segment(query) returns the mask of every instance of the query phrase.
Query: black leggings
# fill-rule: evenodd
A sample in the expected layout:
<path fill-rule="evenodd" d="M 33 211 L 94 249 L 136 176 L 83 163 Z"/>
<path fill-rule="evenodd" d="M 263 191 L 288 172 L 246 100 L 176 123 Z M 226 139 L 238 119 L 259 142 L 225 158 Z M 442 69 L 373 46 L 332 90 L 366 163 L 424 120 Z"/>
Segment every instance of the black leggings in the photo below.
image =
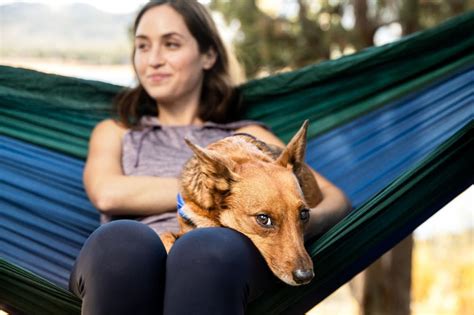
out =
<path fill-rule="evenodd" d="M 119 220 L 101 226 L 87 239 L 77 259 L 70 278 L 69 289 L 82 299 L 82 314 L 244 314 L 247 304 L 258 296 L 276 281 L 262 257 L 251 241 L 241 233 L 225 228 L 200 228 L 187 233 L 176 242 L 168 256 L 156 233 L 149 227 L 139 222 L 128 220 Z"/>

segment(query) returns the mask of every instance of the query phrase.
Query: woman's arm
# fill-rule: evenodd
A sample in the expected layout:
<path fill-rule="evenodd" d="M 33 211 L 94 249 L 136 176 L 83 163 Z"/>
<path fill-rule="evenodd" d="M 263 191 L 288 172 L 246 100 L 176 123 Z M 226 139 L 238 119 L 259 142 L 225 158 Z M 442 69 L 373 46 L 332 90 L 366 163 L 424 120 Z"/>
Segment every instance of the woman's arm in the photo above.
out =
<path fill-rule="evenodd" d="M 322 201 L 315 207 L 311 209 L 311 214 L 310 221 L 306 229 L 305 238 L 311 238 L 315 236 L 323 234 L 347 215 L 351 208 L 350 201 L 340 189 L 320 174 L 311 169 L 316 179 L 322 193 L 323 197 Z"/>
<path fill-rule="evenodd" d="M 321 190 L 323 198 L 321 202 L 315 207 L 311 209 L 310 221 L 306 228 L 305 237 L 310 238 L 314 236 L 323 234 L 339 221 L 348 213 L 351 208 L 350 202 L 343 192 L 328 180 L 312 169 L 311 170 Z M 268 130 L 258 125 L 251 125 L 239 129 L 238 132 L 248 133 L 267 143 L 281 147 L 285 147 L 284 143 Z"/>
<path fill-rule="evenodd" d="M 122 139 L 127 130 L 110 119 L 101 122 L 94 129 L 90 139 L 88 156 L 85 166 L 83 179 L 85 188 L 89 198 L 99 211 L 112 215 L 148 215 L 166 212 L 176 208 L 176 195 L 178 191 L 178 183 L 176 178 L 164 178 L 148 176 L 124 176 L 121 165 Z"/>

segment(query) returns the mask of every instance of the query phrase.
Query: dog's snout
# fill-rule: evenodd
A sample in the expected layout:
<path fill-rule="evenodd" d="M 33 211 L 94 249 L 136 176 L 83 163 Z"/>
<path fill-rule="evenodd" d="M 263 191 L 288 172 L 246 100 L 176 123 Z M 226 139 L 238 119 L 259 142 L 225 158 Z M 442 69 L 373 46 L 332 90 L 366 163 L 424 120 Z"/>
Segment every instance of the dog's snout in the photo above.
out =
<path fill-rule="evenodd" d="M 301 284 L 305 284 L 310 282 L 314 276 L 314 274 L 313 269 L 295 269 L 297 270 L 293 271 L 293 278 L 296 283 Z"/>

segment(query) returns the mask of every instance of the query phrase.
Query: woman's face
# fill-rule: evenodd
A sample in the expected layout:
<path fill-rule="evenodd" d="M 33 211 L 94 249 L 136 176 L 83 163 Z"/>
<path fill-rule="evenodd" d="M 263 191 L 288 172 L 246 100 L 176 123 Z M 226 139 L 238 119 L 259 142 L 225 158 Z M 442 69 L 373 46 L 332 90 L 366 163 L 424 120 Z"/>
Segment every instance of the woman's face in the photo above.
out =
<path fill-rule="evenodd" d="M 196 40 L 191 34 L 186 25 L 182 16 L 167 4 L 154 7 L 145 12 L 138 25 L 135 36 L 135 46 L 134 65 L 139 80 L 149 95 L 161 104 L 176 103 L 199 99 L 201 92 L 204 70 L 212 67 L 215 61 L 215 55 L 212 49 L 207 53 L 201 54 Z"/>

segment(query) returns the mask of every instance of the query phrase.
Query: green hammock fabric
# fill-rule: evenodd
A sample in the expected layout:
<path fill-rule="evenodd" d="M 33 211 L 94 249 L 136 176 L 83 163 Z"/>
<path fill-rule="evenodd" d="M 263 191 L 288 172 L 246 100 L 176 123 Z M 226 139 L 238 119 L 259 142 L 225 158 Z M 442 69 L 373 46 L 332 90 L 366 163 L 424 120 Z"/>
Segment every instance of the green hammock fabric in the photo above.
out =
<path fill-rule="evenodd" d="M 9 310 L 12 306 L 14 311 L 20 311 L 26 314 L 81 314 L 81 301 L 71 293 L 32 273 L 22 268 L 16 266 L 0 258 L 0 282 L 2 283 L 0 291 L 0 309 Z"/>
<path fill-rule="evenodd" d="M 388 231 L 402 230 L 415 217 L 420 216 L 420 220 L 424 221 L 423 213 L 428 209 L 445 203 L 460 192 L 461 183 L 471 182 L 473 176 L 465 171 L 470 169 L 474 157 L 473 132 L 474 122 L 470 123 L 458 132 L 414 168 L 410 170 L 342 221 L 318 240 L 311 244 L 309 251 L 317 267 L 318 272 L 313 282 L 307 286 L 293 288 L 282 286 L 269 291 L 249 307 L 249 314 L 278 314 L 282 313 L 293 314 L 301 312 L 301 308 L 309 307 L 324 298 L 324 294 L 310 300 L 311 305 L 305 305 L 304 301 L 307 296 L 317 292 L 319 288 L 330 285 L 336 288 L 342 284 L 337 281 L 357 255 L 372 255 L 368 251 L 378 243 Z M 68 291 L 59 288 L 53 284 L 23 269 L 10 264 L 0 258 L 0 280 L 2 284 L 0 294 L 11 305 L 28 314 L 80 314 L 80 301 Z M 291 309 L 298 304 L 298 311 Z M 359 242 L 362 238 L 366 242 Z"/>
<path fill-rule="evenodd" d="M 279 137 L 286 141 L 298 128 L 301 121 L 308 119 L 312 122 L 307 135 L 311 138 L 375 109 L 390 101 L 446 76 L 457 70 L 473 63 L 474 38 L 470 32 L 474 27 L 474 13 L 470 12 L 430 30 L 413 35 L 392 44 L 368 49 L 356 54 L 272 77 L 248 82 L 241 87 L 245 103 L 248 107 L 247 117 L 267 123 Z M 18 69 L 0 66 L 0 96 L 12 107 L 0 107 L 0 133 L 82 158 L 86 156 L 88 139 L 92 128 L 100 120 L 109 116 L 110 102 L 121 87 L 108 84 L 33 72 L 25 72 Z"/>

